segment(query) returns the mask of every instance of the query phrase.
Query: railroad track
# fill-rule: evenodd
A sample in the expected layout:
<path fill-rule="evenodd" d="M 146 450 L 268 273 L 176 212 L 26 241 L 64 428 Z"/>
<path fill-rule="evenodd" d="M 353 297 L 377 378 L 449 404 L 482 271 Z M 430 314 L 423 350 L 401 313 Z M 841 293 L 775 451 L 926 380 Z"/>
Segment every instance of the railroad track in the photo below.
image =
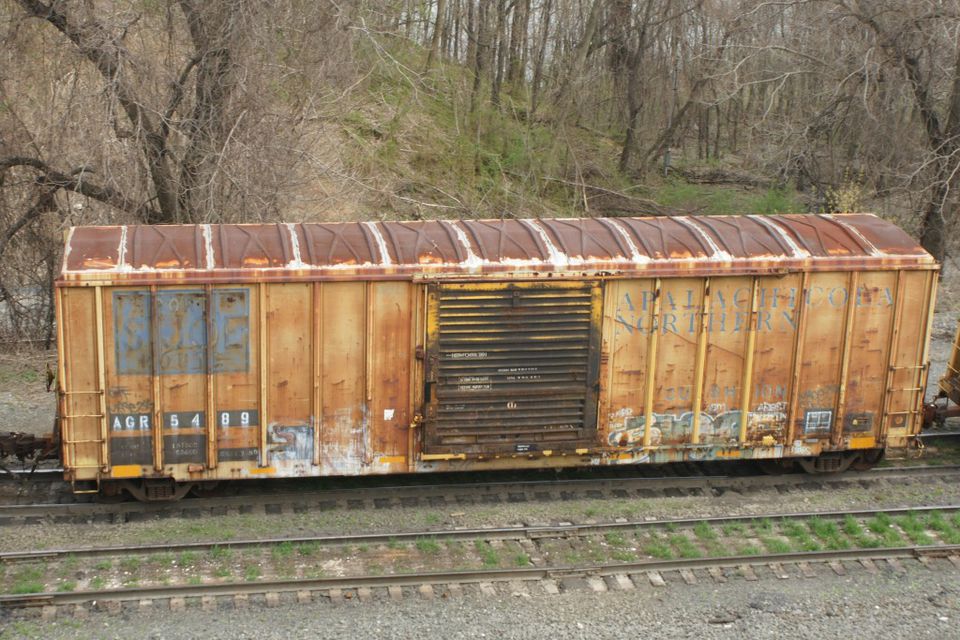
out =
<path fill-rule="evenodd" d="M 871 575 L 886 570 L 901 573 L 905 571 L 900 560 L 914 560 L 936 571 L 932 561 L 943 558 L 944 567 L 960 568 L 960 544 L 929 547 L 909 546 L 898 548 L 805 552 L 703 559 L 658 560 L 579 567 L 527 568 L 417 573 L 403 575 L 281 580 L 267 582 L 148 587 L 98 591 L 8 596 L 0 596 L 0 606 L 8 609 L 41 608 L 43 617 L 49 619 L 62 615 L 77 618 L 87 615 L 87 607 L 95 605 L 101 610 L 118 614 L 129 604 L 141 609 L 151 610 L 165 603 L 171 611 L 182 611 L 191 599 L 205 610 L 246 607 L 252 596 L 261 596 L 265 606 L 278 606 L 286 600 L 306 604 L 321 598 L 335 605 L 354 598 L 360 602 L 387 599 L 398 600 L 415 595 L 427 599 L 462 596 L 469 590 L 485 596 L 497 596 L 505 584 L 508 593 L 529 593 L 535 590 L 544 595 L 587 589 L 594 591 L 630 591 L 647 582 L 657 589 L 677 580 L 692 585 L 705 578 L 722 584 L 735 577 L 754 582 L 764 571 L 779 579 L 817 577 L 818 569 L 845 576 L 849 563 L 856 563 Z M 878 566 L 877 561 L 885 562 L 886 567 Z"/>
<path fill-rule="evenodd" d="M 714 476 L 647 478 L 625 477 L 415 485 L 376 486 L 276 494 L 245 495 L 222 498 L 189 499 L 168 503 L 144 503 L 140 502 L 0 505 L 0 526 L 100 522 L 116 524 L 140 520 L 175 517 L 188 518 L 212 517 L 233 514 L 276 514 L 345 509 L 386 509 L 402 507 L 445 508 L 487 504 L 562 501 L 585 499 L 617 499 L 723 495 L 731 492 L 745 495 L 765 491 L 776 491 L 782 494 L 853 487 L 870 488 L 889 482 L 957 483 L 960 478 L 960 464 L 922 467 L 892 467 L 834 475 L 812 476 L 800 473 L 775 476 Z"/>
<path fill-rule="evenodd" d="M 154 545 L 124 545 L 0 552 L 0 563 L 36 561 L 56 561 L 69 558 L 140 555 L 145 556 L 161 553 L 208 552 L 217 549 L 241 550 L 286 544 L 331 546 L 409 544 L 424 540 L 465 541 L 564 539 L 575 537 L 604 535 L 613 532 L 690 529 L 696 526 L 721 526 L 732 523 L 738 524 L 766 520 L 782 522 L 806 520 L 813 518 L 836 520 L 851 517 L 862 520 L 882 514 L 888 516 L 960 513 L 960 504 L 860 510 L 797 512 L 780 513 L 755 516 L 720 516 L 630 521 L 623 519 L 615 522 L 547 525 L 522 525 L 503 527 L 465 528 L 384 533 L 265 538 L 181 543 L 165 543 Z"/>
<path fill-rule="evenodd" d="M 648 558 L 625 562 L 593 562 L 554 565 L 534 557 L 528 566 L 508 568 L 485 568 L 351 576 L 271 579 L 242 582 L 234 581 L 4 595 L 0 597 L 0 607 L 7 609 L 33 609 L 49 620 L 59 615 L 86 616 L 91 605 L 114 614 L 130 608 L 149 609 L 165 607 L 177 612 L 192 603 L 206 610 L 247 606 L 252 599 L 270 607 L 289 602 L 323 601 L 334 604 L 353 599 L 362 602 L 387 599 L 453 597 L 474 592 L 488 597 L 503 594 L 554 594 L 581 589 L 600 591 L 666 587 L 671 584 L 694 584 L 701 580 L 722 583 L 732 579 L 755 580 L 762 578 L 814 578 L 823 573 L 843 575 L 854 569 L 874 574 L 882 571 L 905 572 L 903 561 L 916 561 L 931 570 L 960 570 L 960 544 L 912 544 L 889 547 L 755 553 L 714 557 Z M 284 544 L 296 540 L 340 545 L 395 542 L 400 535 L 407 543 L 441 537 L 447 540 L 490 540 L 521 539 L 529 545 L 547 540 L 569 540 L 633 530 L 661 528 L 704 532 L 703 527 L 720 527 L 727 523 L 783 522 L 816 519 L 822 531 L 824 522 L 898 517 L 901 528 L 927 513 L 927 526 L 933 526 L 932 514 L 939 514 L 937 521 L 944 524 L 943 513 L 957 513 L 960 505 L 877 511 L 819 512 L 800 514 L 775 514 L 745 518 L 728 517 L 652 522 L 629 522 L 551 527 L 516 527 L 493 530 L 459 530 L 414 532 L 392 536 L 362 535 L 301 539 L 243 541 L 218 543 L 238 549 L 248 545 Z M 142 553 L 152 549 L 133 547 L 73 550 L 70 555 Z M 41 560 L 42 552 L 2 555 L 4 563 Z M 179 545 L 168 550 L 199 550 L 201 545 Z M 960 517 L 953 520 L 960 527 Z"/>
<path fill-rule="evenodd" d="M 960 438 L 960 431 L 950 430 L 938 430 L 934 429 L 920 433 L 918 436 L 922 441 L 938 440 L 936 439 L 945 440 L 955 440 Z"/>

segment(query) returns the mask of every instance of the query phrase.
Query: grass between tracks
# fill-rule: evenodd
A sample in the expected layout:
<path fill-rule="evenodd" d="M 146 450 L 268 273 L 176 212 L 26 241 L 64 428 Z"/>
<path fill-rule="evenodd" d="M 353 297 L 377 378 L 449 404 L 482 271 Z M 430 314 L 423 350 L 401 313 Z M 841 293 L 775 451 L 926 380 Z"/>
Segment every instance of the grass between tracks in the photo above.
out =
<path fill-rule="evenodd" d="M 642 561 L 646 559 L 705 558 L 810 551 L 894 547 L 908 545 L 960 544 L 960 513 L 930 512 L 892 516 L 882 513 L 862 519 L 849 515 L 842 519 L 814 517 L 804 519 L 747 518 L 714 525 L 703 520 L 690 528 L 668 524 L 660 528 L 640 527 L 575 538 L 544 538 L 537 543 L 488 540 L 464 541 L 425 537 L 407 543 L 392 539 L 383 544 L 338 545 L 326 546 L 309 542 L 297 544 L 287 542 L 240 550 L 216 545 L 203 552 L 157 553 L 140 556 L 81 558 L 69 555 L 55 561 L 0 564 L 0 583 L 5 593 L 16 594 L 178 584 L 192 585 L 259 580 L 412 573 L 423 570 L 461 570 L 545 566 L 575 566 Z"/>

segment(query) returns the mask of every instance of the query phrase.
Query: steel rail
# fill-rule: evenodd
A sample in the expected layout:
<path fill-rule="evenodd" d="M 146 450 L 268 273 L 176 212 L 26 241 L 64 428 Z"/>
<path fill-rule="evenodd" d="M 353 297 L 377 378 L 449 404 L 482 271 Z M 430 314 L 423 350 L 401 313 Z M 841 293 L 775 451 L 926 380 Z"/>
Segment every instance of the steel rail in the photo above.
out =
<path fill-rule="evenodd" d="M 4 468 L 0 470 L 0 482 L 22 481 L 33 482 L 41 481 L 45 482 L 56 481 L 63 481 L 64 470 L 60 468 L 15 469 L 10 469 Z"/>
<path fill-rule="evenodd" d="M 626 575 L 673 570 L 691 570 L 730 567 L 754 566 L 770 564 L 824 562 L 850 560 L 949 557 L 960 554 L 960 545 L 917 545 L 891 548 L 794 552 L 774 554 L 729 556 L 708 558 L 657 560 L 578 566 L 537 567 L 429 572 L 405 574 L 279 580 L 122 588 L 118 589 L 0 596 L 0 608 L 21 608 L 47 606 L 80 605 L 94 601 L 139 602 L 145 600 L 194 597 L 227 596 L 273 593 L 329 591 L 336 589 L 407 587 L 446 584 L 473 584 L 485 582 L 534 581 L 580 577 Z"/>
<path fill-rule="evenodd" d="M 121 545 L 0 552 L 0 562 L 18 562 L 42 560 L 55 560 L 66 557 L 90 557 L 150 554 L 159 552 L 208 551 L 215 548 L 234 550 L 283 544 L 315 544 L 326 546 L 361 544 L 384 544 L 400 542 L 415 542 L 422 539 L 459 540 L 502 540 L 564 538 L 603 534 L 612 531 L 677 527 L 693 527 L 701 523 L 716 525 L 735 522 L 746 523 L 763 520 L 800 520 L 812 518 L 838 519 L 848 516 L 867 518 L 881 514 L 894 515 L 960 511 L 960 504 L 951 504 L 879 509 L 797 512 L 766 514 L 736 515 L 580 524 L 531 525 L 490 528 L 464 528 L 400 532 L 270 538 L 135 545 Z"/>
<path fill-rule="evenodd" d="M 50 519 L 112 517 L 175 515 L 179 512 L 196 516 L 199 511 L 219 511 L 235 509 L 250 513 L 255 505 L 291 506 L 295 508 L 335 509 L 337 501 L 351 505 L 361 501 L 372 501 L 377 506 L 393 501 L 438 498 L 457 500 L 464 497 L 495 501 L 504 495 L 516 494 L 526 500 L 528 495 L 546 492 L 560 494 L 561 499 L 586 498 L 602 498 L 605 491 L 619 498 L 637 497 L 630 493 L 654 490 L 698 490 L 713 489 L 732 491 L 769 488 L 792 484 L 798 487 L 828 483 L 857 483 L 902 477 L 945 476 L 960 476 L 960 465 L 933 465 L 929 466 L 888 467 L 862 472 L 816 475 L 801 473 L 767 476 L 724 476 L 600 478 L 432 484 L 377 486 L 292 493 L 262 494 L 151 503 L 133 502 L 108 503 L 98 502 L 68 503 L 44 503 L 20 505 L 0 505 L 0 525 L 40 524 Z M 573 495 L 580 490 L 584 495 Z"/>

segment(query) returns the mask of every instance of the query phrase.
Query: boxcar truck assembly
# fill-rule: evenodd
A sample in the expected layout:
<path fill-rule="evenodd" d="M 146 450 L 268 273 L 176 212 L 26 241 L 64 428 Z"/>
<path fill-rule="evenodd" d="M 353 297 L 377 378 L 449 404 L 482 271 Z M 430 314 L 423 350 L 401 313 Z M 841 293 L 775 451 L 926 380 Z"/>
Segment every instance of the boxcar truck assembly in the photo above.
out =
<path fill-rule="evenodd" d="M 939 265 L 901 229 L 871 214 L 587 219 L 85 227 L 68 230 L 57 294 L 61 452 L 65 473 L 77 491 L 128 491 L 141 499 L 173 499 L 221 480 L 750 459 L 796 463 L 812 473 L 872 465 L 888 447 L 907 447 L 922 427 L 929 339 Z"/>

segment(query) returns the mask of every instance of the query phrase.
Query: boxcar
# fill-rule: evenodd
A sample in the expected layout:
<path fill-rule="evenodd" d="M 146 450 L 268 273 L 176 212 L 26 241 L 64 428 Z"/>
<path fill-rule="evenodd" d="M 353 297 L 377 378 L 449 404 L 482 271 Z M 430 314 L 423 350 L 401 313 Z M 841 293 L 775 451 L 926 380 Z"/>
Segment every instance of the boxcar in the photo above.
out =
<path fill-rule="evenodd" d="M 886 447 L 905 447 L 921 427 L 928 344 L 938 265 L 908 234 L 872 214 L 703 217 L 83 227 L 68 230 L 57 294 L 61 442 L 65 474 L 78 491 L 127 489 L 142 499 L 170 499 L 220 480 L 648 463 L 722 459 L 798 460 L 808 471 L 832 471 L 875 462 Z"/>

